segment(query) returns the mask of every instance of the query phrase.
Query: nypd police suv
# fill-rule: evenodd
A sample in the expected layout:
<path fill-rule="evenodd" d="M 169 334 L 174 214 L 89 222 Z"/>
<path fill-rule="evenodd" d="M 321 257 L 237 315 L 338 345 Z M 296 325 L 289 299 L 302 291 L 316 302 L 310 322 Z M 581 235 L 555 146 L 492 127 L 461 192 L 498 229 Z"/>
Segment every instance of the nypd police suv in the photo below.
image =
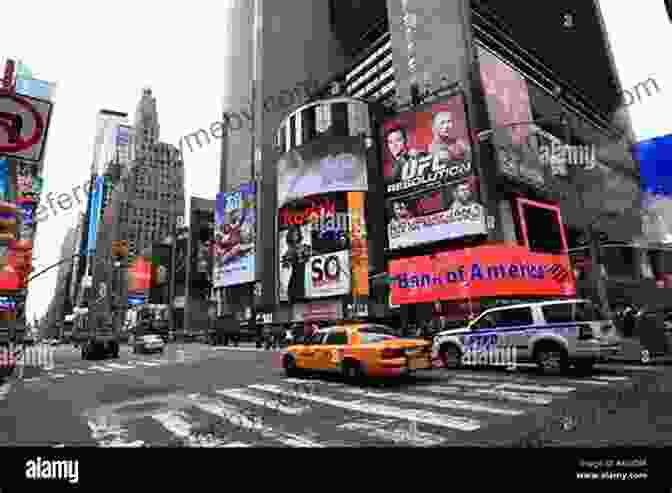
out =
<path fill-rule="evenodd" d="M 566 371 L 571 364 L 588 371 L 596 362 L 618 354 L 621 350 L 620 339 L 612 322 L 591 301 L 578 299 L 569 300 L 547 301 L 498 307 L 487 310 L 463 328 L 440 332 L 434 339 L 433 350 L 435 358 L 440 358 L 446 368 L 455 368 L 462 364 L 464 355 L 482 352 L 504 351 L 513 349 L 519 362 L 535 362 L 543 372 Z"/>

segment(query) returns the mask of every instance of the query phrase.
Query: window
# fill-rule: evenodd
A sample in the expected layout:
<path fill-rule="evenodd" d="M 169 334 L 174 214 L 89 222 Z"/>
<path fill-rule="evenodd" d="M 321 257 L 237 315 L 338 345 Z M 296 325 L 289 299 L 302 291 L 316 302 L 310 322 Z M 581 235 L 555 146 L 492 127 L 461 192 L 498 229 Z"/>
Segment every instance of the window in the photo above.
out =
<path fill-rule="evenodd" d="M 530 307 L 524 308 L 517 308 L 505 310 L 501 310 L 493 313 L 495 317 L 495 322 L 497 327 L 513 327 L 527 325 L 531 325 L 533 322 L 533 317 Z"/>
<path fill-rule="evenodd" d="M 359 327 L 359 333 L 369 333 L 382 334 L 392 336 L 397 336 L 396 331 L 390 327 L 382 325 L 376 325 L 370 324 Z"/>
<path fill-rule="evenodd" d="M 596 306 L 591 303 L 585 302 L 580 303 L 568 303 L 555 305 L 551 305 L 542 307 L 542 311 L 544 314 L 545 320 L 549 323 L 587 322 L 607 319 L 606 315 Z"/>
<path fill-rule="evenodd" d="M 321 344 L 325 334 L 323 333 L 316 333 L 311 336 L 306 343 L 306 344 L 311 345 L 319 345 Z"/>
<path fill-rule="evenodd" d="M 348 344 L 348 337 L 346 332 L 333 332 L 328 334 L 325 341 L 325 345 L 344 345 Z"/>
<path fill-rule="evenodd" d="M 375 333 L 367 333 L 369 332 L 364 333 L 360 332 L 360 339 L 362 344 L 375 343 L 382 342 L 388 340 L 396 339 L 396 337 L 391 335 Z"/>

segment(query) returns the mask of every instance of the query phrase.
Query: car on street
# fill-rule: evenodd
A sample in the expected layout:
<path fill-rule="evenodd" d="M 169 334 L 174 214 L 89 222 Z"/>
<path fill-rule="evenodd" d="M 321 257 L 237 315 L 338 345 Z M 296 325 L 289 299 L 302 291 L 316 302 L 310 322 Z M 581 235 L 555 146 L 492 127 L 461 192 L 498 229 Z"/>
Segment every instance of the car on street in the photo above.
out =
<path fill-rule="evenodd" d="M 436 335 L 433 342 L 433 355 L 441 360 L 445 368 L 456 368 L 462 365 L 464 354 L 483 354 L 514 349 L 518 362 L 535 362 L 543 372 L 565 372 L 572 364 L 583 370 L 590 370 L 596 362 L 606 360 L 621 353 L 622 345 L 614 324 L 602 311 L 589 300 L 569 299 L 510 305 L 488 309 L 463 328 L 443 331 Z"/>
<path fill-rule="evenodd" d="M 165 346 L 165 342 L 161 336 L 156 334 L 149 334 L 136 337 L 133 342 L 133 353 L 147 353 L 156 352 L 163 353 Z"/>
<path fill-rule="evenodd" d="M 432 368 L 431 351 L 431 342 L 420 339 L 405 339 L 397 336 L 394 329 L 380 324 L 360 323 L 327 327 L 316 331 L 309 339 L 288 347 L 283 357 L 283 365 L 287 376 L 295 376 L 307 371 L 320 371 L 338 373 L 350 381 L 355 382 L 367 377 L 397 377 L 407 375 L 416 370 Z"/>

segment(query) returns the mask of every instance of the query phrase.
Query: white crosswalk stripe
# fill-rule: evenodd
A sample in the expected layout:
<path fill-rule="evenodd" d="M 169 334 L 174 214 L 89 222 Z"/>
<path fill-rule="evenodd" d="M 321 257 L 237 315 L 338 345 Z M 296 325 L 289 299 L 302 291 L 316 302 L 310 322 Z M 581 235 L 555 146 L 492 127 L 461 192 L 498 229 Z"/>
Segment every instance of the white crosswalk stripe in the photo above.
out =
<path fill-rule="evenodd" d="M 259 383 L 237 388 L 222 388 L 203 393 L 181 394 L 176 404 L 141 415 L 106 421 L 89 419 L 93 439 L 102 447 L 134 447 L 148 445 L 163 439 L 148 439 L 140 424 L 131 424 L 142 417 L 149 417 L 163 429 L 164 436 L 171 436 L 183 446 L 224 448 L 280 446 L 318 448 L 341 446 L 365 446 L 369 443 L 416 447 L 432 447 L 460 439 L 458 434 L 477 431 L 496 423 L 537 412 L 556 401 L 566 399 L 573 392 L 592 389 L 592 382 L 599 381 L 613 387 L 628 383 L 629 377 L 577 379 L 574 386 L 564 386 L 569 380 L 523 379 L 516 375 L 503 374 L 499 375 L 466 375 L 395 389 L 356 387 L 338 381 L 328 380 L 283 379 L 280 383 Z M 315 428 L 308 430 L 307 425 L 313 423 Z"/>
<path fill-rule="evenodd" d="M 135 369 L 135 366 L 126 365 L 114 363 L 109 363 L 106 365 L 108 368 L 124 370 L 129 369 Z"/>
<path fill-rule="evenodd" d="M 231 389 L 229 390 L 217 390 L 216 393 L 231 398 L 247 402 L 278 411 L 284 414 L 293 415 L 297 415 L 304 414 L 312 408 L 308 406 L 292 405 L 277 399 L 273 400 L 257 396 L 244 389 Z"/>
<path fill-rule="evenodd" d="M 162 365 L 160 363 L 144 361 L 135 361 L 136 364 L 147 367 L 157 367 Z"/>

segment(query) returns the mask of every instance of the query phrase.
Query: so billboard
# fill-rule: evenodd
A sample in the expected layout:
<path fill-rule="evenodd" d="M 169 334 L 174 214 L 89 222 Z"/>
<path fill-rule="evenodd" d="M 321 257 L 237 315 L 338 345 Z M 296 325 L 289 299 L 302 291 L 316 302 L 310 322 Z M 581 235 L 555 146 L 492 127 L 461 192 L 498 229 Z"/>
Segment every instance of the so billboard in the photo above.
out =
<path fill-rule="evenodd" d="M 463 95 L 457 94 L 415 110 L 402 113 L 386 121 L 383 126 L 383 146 L 384 150 L 383 173 L 386 184 L 386 201 L 388 217 L 388 241 L 391 250 L 443 240 L 487 233 L 485 209 L 480 201 L 477 179 L 472 160 L 472 148 Z"/>
<path fill-rule="evenodd" d="M 365 193 L 367 189 L 367 163 L 363 140 L 358 137 L 330 137 L 320 139 L 286 153 L 278 162 L 278 202 L 279 300 L 294 303 L 304 300 L 352 294 L 368 297 L 368 245 L 365 220 Z"/>
<path fill-rule="evenodd" d="M 220 193 L 216 196 L 215 215 L 215 228 L 213 248 L 213 287 L 217 288 L 231 286 L 255 281 L 256 275 L 255 267 L 256 245 L 256 187 L 254 183 L 242 184 L 238 189 L 232 192 Z"/>

